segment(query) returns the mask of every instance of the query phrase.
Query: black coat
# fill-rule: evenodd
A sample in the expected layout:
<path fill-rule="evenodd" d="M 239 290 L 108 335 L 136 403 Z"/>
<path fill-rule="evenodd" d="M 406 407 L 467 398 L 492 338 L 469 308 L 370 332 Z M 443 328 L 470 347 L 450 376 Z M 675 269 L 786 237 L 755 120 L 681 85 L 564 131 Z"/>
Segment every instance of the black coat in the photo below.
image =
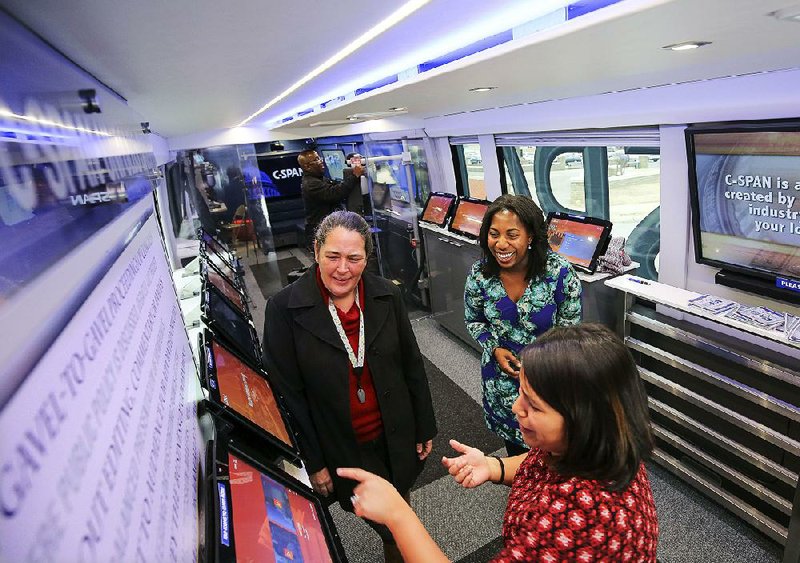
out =
<path fill-rule="evenodd" d="M 266 366 L 292 414 L 307 472 L 311 474 L 327 467 L 333 480 L 337 498 L 346 508 L 354 485 L 352 481 L 339 479 L 334 471 L 339 467 L 362 465 L 350 414 L 349 383 L 349 359 L 317 285 L 315 264 L 299 279 L 274 296 L 267 305 L 263 343 Z M 402 492 L 408 491 L 422 468 L 416 454 L 415 445 L 432 439 L 437 432 L 430 392 L 421 355 L 398 289 L 387 280 L 364 271 L 365 355 L 376 391 L 384 428 L 393 483 Z"/>
<path fill-rule="evenodd" d="M 301 183 L 301 190 L 305 211 L 305 230 L 307 242 L 310 246 L 316 228 L 323 218 L 338 209 L 343 209 L 343 203 L 353 190 L 360 190 L 359 180 L 352 173 L 344 175 L 342 182 L 304 172 Z"/>

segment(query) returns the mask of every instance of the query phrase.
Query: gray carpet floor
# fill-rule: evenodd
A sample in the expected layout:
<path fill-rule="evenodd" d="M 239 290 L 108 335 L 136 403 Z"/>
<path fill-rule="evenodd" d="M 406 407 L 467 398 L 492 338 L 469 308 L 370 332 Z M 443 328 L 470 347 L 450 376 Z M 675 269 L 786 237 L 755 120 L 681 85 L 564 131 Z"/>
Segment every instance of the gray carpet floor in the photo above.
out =
<path fill-rule="evenodd" d="M 440 433 L 436 440 L 434 453 L 411 493 L 411 504 L 428 530 L 450 559 L 462 563 L 476 563 L 490 560 L 502 545 L 500 534 L 508 490 L 501 486 L 485 486 L 469 491 L 457 486 L 439 465 L 439 458 L 448 450 L 447 439 L 453 438 L 503 455 L 502 443 L 483 427 L 479 369 L 480 365 L 477 353 L 439 326 L 437 322 L 423 312 L 415 311 L 410 314 L 415 334 L 426 362 Z M 658 512 L 660 531 L 658 558 L 663 563 L 718 562 L 780 562 L 782 552 L 781 547 L 662 468 L 651 463 L 649 471 Z M 331 512 L 349 560 L 353 563 L 370 563 L 382 561 L 382 551 L 379 538 L 364 522 L 334 505 Z M 258 257 L 259 264 L 273 263 L 257 269 L 260 278 L 266 271 L 281 279 L 277 261 L 293 257 L 306 266 L 312 261 L 301 249 L 289 249 Z M 263 295 L 254 274 L 248 267 L 245 280 L 253 305 L 253 316 L 261 339 L 263 327 Z M 257 263 L 252 254 L 247 262 Z"/>

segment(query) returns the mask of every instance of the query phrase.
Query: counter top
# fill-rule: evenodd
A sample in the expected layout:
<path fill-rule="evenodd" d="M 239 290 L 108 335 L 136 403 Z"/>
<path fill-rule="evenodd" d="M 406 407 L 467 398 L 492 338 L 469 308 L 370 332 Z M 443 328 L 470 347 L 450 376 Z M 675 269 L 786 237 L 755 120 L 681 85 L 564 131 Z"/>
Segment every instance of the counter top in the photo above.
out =
<path fill-rule="evenodd" d="M 752 334 L 786 345 L 796 349 L 800 349 L 800 342 L 789 341 L 785 333 L 759 327 L 727 317 L 723 314 L 717 314 L 689 304 L 690 300 L 694 299 L 704 294 L 682 289 L 630 275 L 622 275 L 606 281 L 604 285 L 647 300 L 659 304 L 702 318 Z"/>

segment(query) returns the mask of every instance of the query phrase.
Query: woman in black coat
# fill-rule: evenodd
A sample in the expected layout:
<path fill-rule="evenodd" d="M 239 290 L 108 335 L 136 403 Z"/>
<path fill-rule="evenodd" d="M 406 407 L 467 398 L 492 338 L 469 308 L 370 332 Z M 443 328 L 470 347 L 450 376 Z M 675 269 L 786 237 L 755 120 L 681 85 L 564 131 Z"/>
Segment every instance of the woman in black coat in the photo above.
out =
<path fill-rule="evenodd" d="M 274 296 L 267 305 L 264 335 L 264 355 L 267 366 L 293 415 L 301 451 L 313 488 L 324 496 L 334 494 L 344 509 L 352 511 L 351 496 L 354 483 L 336 476 L 336 468 L 356 466 L 378 472 L 388 479 L 406 496 L 430 452 L 436 427 L 430 393 L 422 359 L 399 290 L 388 281 L 363 271 L 372 249 L 372 240 L 367 223 L 356 213 L 340 211 L 327 216 L 317 228 L 314 246 L 317 263 L 298 280 Z M 396 554 L 389 531 L 381 527 L 378 531 L 382 536 L 388 561 Z"/>

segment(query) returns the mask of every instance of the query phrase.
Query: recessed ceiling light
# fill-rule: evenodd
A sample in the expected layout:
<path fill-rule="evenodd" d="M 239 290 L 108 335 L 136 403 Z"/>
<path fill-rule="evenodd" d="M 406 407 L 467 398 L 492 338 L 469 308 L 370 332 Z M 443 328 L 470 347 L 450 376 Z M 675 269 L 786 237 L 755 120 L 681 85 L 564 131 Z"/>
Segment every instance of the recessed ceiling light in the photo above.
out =
<path fill-rule="evenodd" d="M 694 49 L 711 44 L 711 42 L 705 41 L 689 41 L 680 43 L 664 46 L 661 48 L 669 50 L 678 51 L 690 50 Z"/>
<path fill-rule="evenodd" d="M 480 87 L 470 88 L 469 91 L 472 92 L 485 92 L 493 90 L 497 88 L 497 87 L 492 86 L 489 86 L 485 87 Z"/>
<path fill-rule="evenodd" d="M 405 111 L 408 109 L 405 107 L 391 107 L 387 110 L 397 112 Z"/>
<path fill-rule="evenodd" d="M 779 20 L 792 21 L 800 23 L 800 5 L 796 5 L 789 7 L 785 8 L 766 14 Z"/>
<path fill-rule="evenodd" d="M 347 119 L 349 121 L 359 121 L 360 119 L 359 117 L 355 116 L 348 116 Z"/>

